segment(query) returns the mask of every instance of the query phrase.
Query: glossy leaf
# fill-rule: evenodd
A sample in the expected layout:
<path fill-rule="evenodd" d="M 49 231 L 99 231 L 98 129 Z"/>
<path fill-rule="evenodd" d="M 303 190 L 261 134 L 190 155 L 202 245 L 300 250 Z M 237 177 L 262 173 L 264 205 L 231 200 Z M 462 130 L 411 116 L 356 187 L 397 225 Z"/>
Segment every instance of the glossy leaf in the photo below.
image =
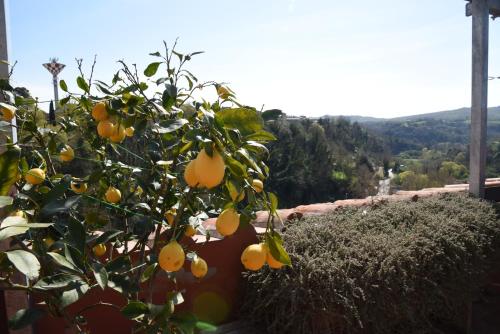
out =
<path fill-rule="evenodd" d="M 223 123 L 226 128 L 234 129 L 238 129 L 242 135 L 246 136 L 257 132 L 262 130 L 263 124 L 262 118 L 258 114 L 255 110 L 248 108 L 229 108 L 223 109 L 220 112 L 216 113 L 216 118 Z"/>
<path fill-rule="evenodd" d="M 157 71 L 161 62 L 152 62 L 154 63 L 150 63 L 144 71 L 144 75 L 148 77 L 150 77 L 156 74 Z"/>
<path fill-rule="evenodd" d="M 272 256 L 278 261 L 286 265 L 291 265 L 291 261 L 288 254 L 282 245 L 282 240 L 280 236 L 275 232 L 273 234 L 269 234 L 266 236 L 266 240 L 270 250 Z"/>
<path fill-rule="evenodd" d="M 89 87 L 86 81 L 80 76 L 78 76 L 76 81 L 79 88 L 83 90 L 84 92 L 89 93 Z"/>
<path fill-rule="evenodd" d="M 6 206 L 11 205 L 13 202 L 13 198 L 9 196 L 0 196 L 0 208 L 2 208 Z"/>
<path fill-rule="evenodd" d="M 15 250 L 6 252 L 5 253 L 10 262 L 22 273 L 29 279 L 32 280 L 38 278 L 40 271 L 41 266 L 36 256 L 29 252 L 24 250 Z"/>
<path fill-rule="evenodd" d="M 66 82 L 64 80 L 60 80 L 59 85 L 61 89 L 65 92 L 69 91 L 68 90 L 68 88 Z"/>
<path fill-rule="evenodd" d="M 96 281 L 103 291 L 107 286 L 108 284 L 108 274 L 105 267 L 102 264 L 98 263 L 93 263 L 92 266 L 92 270 L 94 274 Z"/>
<path fill-rule="evenodd" d="M 0 155 L 0 196 L 8 195 L 13 185 L 17 181 L 18 171 L 18 167 L 20 155 L 20 151 L 18 147 L 13 146 L 8 148 L 5 152 Z"/>
<path fill-rule="evenodd" d="M 130 319 L 133 319 L 138 317 L 143 316 L 148 313 L 149 313 L 149 309 L 147 305 L 145 303 L 138 301 L 130 301 L 127 305 L 122 308 L 121 313 L 126 317 Z"/>

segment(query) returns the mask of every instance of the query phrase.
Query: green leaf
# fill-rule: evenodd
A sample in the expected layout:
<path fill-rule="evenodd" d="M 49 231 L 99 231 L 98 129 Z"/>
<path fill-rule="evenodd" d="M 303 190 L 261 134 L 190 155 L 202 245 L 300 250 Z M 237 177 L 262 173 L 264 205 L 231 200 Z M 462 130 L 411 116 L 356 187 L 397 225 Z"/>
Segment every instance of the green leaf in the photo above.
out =
<path fill-rule="evenodd" d="M 262 142 L 273 141 L 277 139 L 273 134 L 264 130 L 259 130 L 261 131 L 258 131 L 245 137 L 246 140 L 251 140 L 259 142 Z"/>
<path fill-rule="evenodd" d="M 246 177 L 247 174 L 245 165 L 244 165 L 235 159 L 229 156 L 225 158 L 226 162 L 226 163 L 230 170 L 233 175 L 240 177 Z"/>
<path fill-rule="evenodd" d="M 217 327 L 213 325 L 206 322 L 198 321 L 196 321 L 195 326 L 197 329 L 209 332 L 213 332 L 217 330 Z"/>
<path fill-rule="evenodd" d="M 71 180 L 71 176 L 69 175 L 64 175 L 60 180 L 44 197 L 44 204 L 48 203 L 59 198 L 63 196 L 65 192 L 70 186 Z"/>
<path fill-rule="evenodd" d="M 150 63 L 144 71 L 144 75 L 148 77 L 150 77 L 154 75 L 157 71 L 161 62 L 152 62 L 154 63 Z"/>
<path fill-rule="evenodd" d="M 157 267 L 157 263 L 152 263 L 154 264 L 149 265 L 144 271 L 141 276 L 141 283 L 143 283 L 149 280 L 155 271 L 156 267 Z"/>
<path fill-rule="evenodd" d="M 11 189 L 13 185 L 17 180 L 18 172 L 18 168 L 20 156 L 20 149 L 16 146 L 10 146 L 5 152 L 0 155 L 0 195 L 4 196 L 8 194 Z"/>
<path fill-rule="evenodd" d="M 0 196 L 0 208 L 2 208 L 6 206 L 11 205 L 13 202 L 13 198 L 9 196 Z"/>
<path fill-rule="evenodd" d="M 102 264 L 98 263 L 94 263 L 92 264 L 92 268 L 94 275 L 94 276 L 98 284 L 101 288 L 103 290 L 105 290 L 108 284 L 108 274 L 105 268 Z"/>
<path fill-rule="evenodd" d="M 79 88 L 83 90 L 84 92 L 89 93 L 89 87 L 86 81 L 80 76 L 78 76 L 76 81 Z"/>
<path fill-rule="evenodd" d="M 81 272 L 76 266 L 65 258 L 65 257 L 58 253 L 52 252 L 48 252 L 47 254 L 51 257 L 52 257 L 55 262 L 59 265 L 68 269 L 76 271 Z"/>
<path fill-rule="evenodd" d="M 82 196 L 75 196 L 65 199 L 58 199 L 54 200 L 47 204 L 43 207 L 42 208 L 40 212 L 42 216 L 50 216 L 56 213 L 66 212 L 70 210 L 73 206 L 77 204 L 81 197 Z"/>
<path fill-rule="evenodd" d="M 268 193 L 269 199 L 270 199 L 271 207 L 271 211 L 275 213 L 278 207 L 278 200 L 277 196 L 273 193 Z"/>
<path fill-rule="evenodd" d="M 236 129 L 240 131 L 243 136 L 247 136 L 254 133 L 261 131 L 263 127 L 263 120 L 258 114 L 256 110 L 248 108 L 226 108 L 228 109 L 223 109 L 216 114 L 216 118 L 223 123 L 225 128 L 232 129 Z"/>
<path fill-rule="evenodd" d="M 185 119 L 177 119 L 175 120 L 170 120 L 161 122 L 159 125 L 157 124 L 154 125 L 152 130 L 160 134 L 170 133 L 176 131 L 181 128 L 185 125 L 189 123 L 189 121 Z"/>
<path fill-rule="evenodd" d="M 68 91 L 68 89 L 67 85 L 64 80 L 60 80 L 59 85 L 62 90 L 66 92 Z"/>
<path fill-rule="evenodd" d="M 282 245 L 282 240 L 280 236 L 276 232 L 272 232 L 274 233 L 266 235 L 266 240 L 270 251 L 272 256 L 278 261 L 284 264 L 285 265 L 291 265 L 291 261 L 288 254 Z"/>
<path fill-rule="evenodd" d="M 65 289 L 75 282 L 81 280 L 78 276 L 71 274 L 61 273 L 63 274 L 58 274 L 51 276 L 47 276 L 39 280 L 34 286 L 36 289 L 43 290 L 61 289 Z"/>
<path fill-rule="evenodd" d="M 127 305 L 122 308 L 121 313 L 126 317 L 130 319 L 133 319 L 138 317 L 143 316 L 148 313 L 149 313 L 149 309 L 147 305 L 145 303 L 138 301 L 130 301 Z"/>
<path fill-rule="evenodd" d="M 19 235 L 25 233 L 29 228 L 26 226 L 15 226 L 6 228 L 0 230 L 0 241 L 4 240 L 13 236 Z"/>
<path fill-rule="evenodd" d="M 162 95 L 162 106 L 168 111 L 174 106 L 176 101 L 177 95 L 177 89 L 174 85 L 166 84 L 166 87 Z"/>
<path fill-rule="evenodd" d="M 22 309 L 18 310 L 15 314 L 9 321 L 9 329 L 14 330 L 18 330 L 30 325 L 45 315 L 45 311 L 41 309 L 37 308 L 30 308 L 28 309 Z"/>
<path fill-rule="evenodd" d="M 71 244 L 82 254 L 84 254 L 84 252 L 86 241 L 86 235 L 84 225 L 78 221 L 74 219 L 70 219 L 69 221 L 68 219 L 68 230 L 70 238 Z"/>
<path fill-rule="evenodd" d="M 80 280 L 76 284 L 81 283 L 74 288 L 70 290 L 67 290 L 63 292 L 60 299 L 61 307 L 66 307 L 76 302 L 85 294 L 86 294 L 89 289 L 89 285 Z"/>
<path fill-rule="evenodd" d="M 17 269 L 31 280 L 38 278 L 40 270 L 40 264 L 36 256 L 31 253 L 24 250 L 14 250 L 12 251 L 5 252 L 9 260 Z"/>
<path fill-rule="evenodd" d="M 26 218 L 18 216 L 7 216 L 2 222 L 0 226 L 0 228 L 5 228 L 13 226 L 27 226 L 28 222 Z"/>

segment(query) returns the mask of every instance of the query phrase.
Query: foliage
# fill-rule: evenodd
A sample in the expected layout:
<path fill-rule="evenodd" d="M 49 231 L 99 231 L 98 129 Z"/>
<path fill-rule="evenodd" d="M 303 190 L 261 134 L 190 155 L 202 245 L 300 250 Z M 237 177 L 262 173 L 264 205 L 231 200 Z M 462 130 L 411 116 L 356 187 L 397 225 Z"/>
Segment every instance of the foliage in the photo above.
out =
<path fill-rule="evenodd" d="M 280 198 L 282 207 L 292 207 L 303 204 L 332 201 L 352 197 L 364 197 L 376 193 L 376 187 L 378 180 L 375 175 L 376 166 L 382 166 L 384 159 L 388 154 L 383 142 L 378 138 L 369 133 L 357 123 L 351 123 L 345 119 L 330 119 L 326 118 L 315 121 L 307 119 L 287 119 L 283 113 L 280 117 L 266 123 L 266 128 L 276 136 L 277 140 L 269 144 L 270 154 L 269 164 L 271 172 L 268 182 L 269 188 L 276 192 Z"/>
<path fill-rule="evenodd" d="M 173 312 L 174 304 L 182 303 L 181 291 L 173 290 L 162 301 L 154 300 L 152 291 L 158 271 L 158 253 L 167 242 L 182 239 L 190 227 L 210 239 L 200 222 L 215 216 L 224 209 L 233 208 L 238 212 L 240 227 L 254 219 L 256 210 L 266 210 L 276 214 L 277 196 L 266 191 L 256 191 L 251 187 L 254 179 L 266 180 L 270 172 L 264 161 L 270 154 L 263 144 L 274 137 L 263 130 L 263 121 L 256 109 L 238 104 L 234 92 L 216 82 L 200 82 L 184 65 L 200 52 L 182 54 L 165 44 L 165 51 L 150 54 L 156 59 L 140 74 L 136 67 L 120 61 L 121 67 L 109 84 L 84 75 L 81 60 L 77 61 L 81 75 L 75 80 L 80 92 L 70 92 L 66 83 L 62 80 L 59 87 L 69 94 L 60 101 L 62 110 L 58 114 L 57 125 L 53 126 L 39 118 L 40 110 L 35 100 L 9 89 L 1 93 L 16 107 L 18 142 L 13 144 L 8 137 L 7 149 L 0 157 L 0 189 L 3 196 L 13 184 L 15 195 L 0 197 L 0 207 L 11 215 L 0 223 L 0 241 L 9 239 L 11 249 L 0 253 L 0 290 L 23 290 L 42 299 L 46 305 L 19 311 L 11 322 L 12 329 L 22 327 L 39 318 L 41 311 L 64 317 L 69 324 L 81 331 L 85 320 L 81 316 L 71 317 L 65 307 L 76 302 L 91 289 L 113 289 L 123 295 L 128 302 L 121 313 L 135 322 L 137 331 L 143 333 L 192 333 L 195 328 L 208 329 L 213 328 L 191 316 L 180 316 Z M 223 180 L 210 190 L 198 184 L 188 187 L 182 176 L 186 166 L 203 148 L 209 157 L 221 156 Z M 289 264 L 278 233 L 274 231 L 271 219 L 265 239 L 273 257 Z M 112 122 L 111 140 L 97 134 L 97 123 L 92 117 Z M 192 97 L 208 87 L 218 94 L 215 102 Z M 17 270 L 28 278 L 24 285 L 12 282 L 12 276 Z M 246 195 L 239 203 L 231 199 L 229 186 Z M 189 261 L 196 259 L 196 255 L 184 246 Z M 166 272 L 171 281 L 176 283 L 176 272 Z M 125 127 L 133 135 L 125 140 Z"/>
<path fill-rule="evenodd" d="M 290 223 L 283 234 L 284 243 L 294 265 L 281 271 L 265 270 L 247 275 L 249 293 L 245 297 L 244 315 L 259 322 L 270 333 L 435 333 L 443 323 L 452 323 L 456 317 L 463 319 L 463 307 L 474 295 L 490 258 L 500 245 L 500 223 L 495 205 L 461 195 L 449 195 L 409 202 L 390 203 L 364 208 L 351 208 L 323 216 L 310 217 Z"/>

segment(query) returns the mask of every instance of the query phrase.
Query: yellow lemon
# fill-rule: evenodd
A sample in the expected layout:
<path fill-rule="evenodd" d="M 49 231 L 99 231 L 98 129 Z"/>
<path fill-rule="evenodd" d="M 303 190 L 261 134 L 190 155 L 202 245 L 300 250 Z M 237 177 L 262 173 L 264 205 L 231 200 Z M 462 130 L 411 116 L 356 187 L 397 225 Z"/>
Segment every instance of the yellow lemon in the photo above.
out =
<path fill-rule="evenodd" d="M 115 143 L 120 143 L 124 140 L 126 136 L 125 129 L 122 125 L 118 125 L 120 126 L 115 126 L 112 135 L 110 136 L 110 140 Z"/>
<path fill-rule="evenodd" d="M 191 187 L 196 187 L 199 183 L 197 176 L 196 178 L 195 168 L 196 160 L 191 160 L 187 165 L 184 172 L 184 178 L 187 184 Z"/>
<path fill-rule="evenodd" d="M 92 117 L 97 121 L 102 121 L 107 119 L 108 118 L 108 114 L 106 110 L 106 104 L 103 102 L 98 102 L 93 108 L 92 113 Z"/>
<path fill-rule="evenodd" d="M 0 107 L 0 113 L 2 114 L 3 118 L 4 121 L 9 122 L 14 118 L 16 109 L 15 107 L 2 103 Z"/>
<path fill-rule="evenodd" d="M 125 133 L 127 137 L 131 137 L 133 136 L 135 131 L 134 127 L 128 127 L 125 129 Z"/>
<path fill-rule="evenodd" d="M 203 278 L 207 273 L 208 269 L 206 261 L 199 257 L 196 257 L 191 263 L 191 271 L 193 275 L 197 278 Z"/>
<path fill-rule="evenodd" d="M 220 184 L 224 178 L 225 166 L 224 161 L 221 155 L 215 150 L 213 150 L 213 155 L 211 158 L 204 149 L 199 152 L 194 167 L 196 177 L 201 185 L 210 189 Z"/>
<path fill-rule="evenodd" d="M 158 258 L 158 262 L 161 268 L 166 271 L 170 272 L 177 271 L 183 266 L 185 259 L 185 254 L 183 249 L 177 241 L 173 240 L 163 247 L 160 252 Z"/>
<path fill-rule="evenodd" d="M 87 183 L 79 182 L 74 182 L 72 181 L 70 186 L 72 191 L 78 194 L 80 194 L 86 192 L 87 188 Z"/>
<path fill-rule="evenodd" d="M 35 168 L 31 169 L 26 173 L 25 178 L 26 182 L 33 185 L 37 185 L 43 182 L 46 176 L 44 171 L 42 169 L 38 168 Z"/>
<path fill-rule="evenodd" d="M 196 229 L 191 225 L 188 225 L 186 228 L 185 232 L 185 236 L 189 237 L 193 237 L 196 233 Z"/>
<path fill-rule="evenodd" d="M 261 244 L 253 244 L 248 246 L 243 252 L 241 256 L 241 261 L 245 268 L 254 271 L 258 270 L 265 264 L 267 256 L 266 248 L 264 244 L 260 243 Z"/>
<path fill-rule="evenodd" d="M 100 121 L 97 126 L 97 131 L 98 135 L 104 138 L 109 138 L 114 132 L 114 125 L 111 121 L 107 120 L 102 120 L 104 121 Z"/>
<path fill-rule="evenodd" d="M 107 190 L 105 194 L 105 198 L 107 202 L 114 203 L 118 203 L 121 199 L 121 191 L 116 188 L 112 186 L 110 186 Z"/>
<path fill-rule="evenodd" d="M 103 256 L 106 252 L 107 248 L 106 249 L 106 245 L 101 243 L 96 245 L 92 248 L 94 254 L 98 257 L 99 257 Z"/>
<path fill-rule="evenodd" d="M 267 254 L 266 261 L 270 268 L 276 269 L 280 269 L 283 265 L 284 264 L 280 262 L 275 259 L 272 255 L 268 246 L 266 246 Z"/>
<path fill-rule="evenodd" d="M 261 180 L 255 179 L 252 182 L 252 188 L 258 193 L 262 192 L 263 188 L 264 188 L 263 183 Z"/>
<path fill-rule="evenodd" d="M 233 208 L 228 208 L 222 212 L 219 216 L 216 221 L 216 228 L 219 233 L 224 236 L 228 236 L 234 234 L 238 228 L 239 224 L 240 216 Z"/>
<path fill-rule="evenodd" d="M 73 160 L 74 158 L 74 151 L 69 145 L 65 145 L 63 149 L 61 151 L 59 156 L 61 161 L 65 162 L 69 162 Z"/>

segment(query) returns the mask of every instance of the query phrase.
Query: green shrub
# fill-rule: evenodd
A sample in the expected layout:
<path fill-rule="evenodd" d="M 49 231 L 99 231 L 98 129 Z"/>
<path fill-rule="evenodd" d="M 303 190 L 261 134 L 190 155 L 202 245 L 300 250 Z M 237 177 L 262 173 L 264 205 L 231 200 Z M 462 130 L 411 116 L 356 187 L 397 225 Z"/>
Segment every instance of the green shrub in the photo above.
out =
<path fill-rule="evenodd" d="M 500 223 L 494 204 L 460 195 L 445 195 L 438 197 L 409 202 L 390 203 L 362 209 L 351 208 L 323 216 L 311 217 L 288 225 L 283 236 L 285 245 L 291 257 L 293 266 L 277 271 L 268 269 L 246 275 L 249 288 L 243 309 L 244 316 L 259 322 L 271 333 L 434 333 L 437 327 L 465 318 L 464 307 L 475 295 L 494 252 L 500 244 Z"/>

